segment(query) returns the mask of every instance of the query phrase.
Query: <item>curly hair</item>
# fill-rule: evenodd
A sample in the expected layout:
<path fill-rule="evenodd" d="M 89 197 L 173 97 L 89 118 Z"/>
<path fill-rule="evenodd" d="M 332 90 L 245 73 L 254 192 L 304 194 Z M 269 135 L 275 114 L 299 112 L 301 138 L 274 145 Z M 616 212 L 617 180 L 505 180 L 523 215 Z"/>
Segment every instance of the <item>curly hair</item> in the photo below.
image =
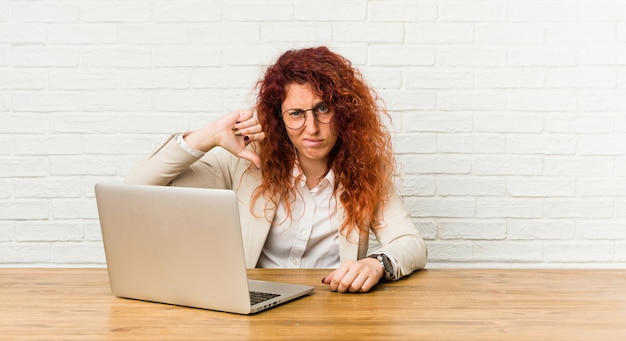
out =
<path fill-rule="evenodd" d="M 296 154 L 281 117 L 281 106 L 286 96 L 286 89 L 289 84 L 309 84 L 319 97 L 335 111 L 333 124 L 338 133 L 338 140 L 329 155 L 328 168 L 333 170 L 336 179 L 333 192 L 339 199 L 345 210 L 345 219 L 338 231 L 346 235 L 356 228 L 362 232 L 368 232 L 370 228 L 380 228 L 382 223 L 378 217 L 379 210 L 388 202 L 395 166 L 391 144 L 391 137 L 382 120 L 381 114 L 390 118 L 385 108 L 377 104 L 379 99 L 375 91 L 366 84 L 360 72 L 352 66 L 350 61 L 322 46 L 322 47 L 286 51 L 274 64 L 267 68 L 263 78 L 257 82 L 258 95 L 256 106 L 258 119 L 267 137 L 259 142 L 258 151 L 262 161 L 262 182 L 253 197 L 253 203 L 262 195 L 269 199 L 267 204 L 278 205 L 282 200 L 288 210 L 296 192 L 292 180 L 292 170 L 296 161 Z"/>

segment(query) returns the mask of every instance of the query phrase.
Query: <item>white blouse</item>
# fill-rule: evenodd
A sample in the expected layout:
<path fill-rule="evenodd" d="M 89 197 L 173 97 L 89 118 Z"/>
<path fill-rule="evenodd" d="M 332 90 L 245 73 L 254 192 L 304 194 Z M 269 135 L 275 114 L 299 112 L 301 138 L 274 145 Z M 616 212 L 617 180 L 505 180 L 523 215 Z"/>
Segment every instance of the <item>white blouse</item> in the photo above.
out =
<path fill-rule="evenodd" d="M 339 234 L 338 230 L 341 221 L 336 215 L 337 200 L 333 194 L 334 176 L 332 171 L 328 172 L 315 188 L 309 190 L 306 184 L 306 179 L 297 165 L 294 169 L 294 178 L 297 182 L 295 187 L 297 193 L 291 205 L 292 209 L 291 217 L 287 216 L 286 206 L 282 201 L 278 207 L 268 236 L 256 267 L 272 268 L 336 268 L 340 265 L 339 248 Z"/>

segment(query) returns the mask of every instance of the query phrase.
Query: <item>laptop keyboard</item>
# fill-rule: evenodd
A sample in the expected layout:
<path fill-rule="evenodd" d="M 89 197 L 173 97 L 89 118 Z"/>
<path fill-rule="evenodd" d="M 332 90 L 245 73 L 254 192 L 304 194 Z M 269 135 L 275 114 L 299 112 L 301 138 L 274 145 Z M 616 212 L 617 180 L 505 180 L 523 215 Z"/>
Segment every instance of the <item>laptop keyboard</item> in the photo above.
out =
<path fill-rule="evenodd" d="M 280 294 L 271 293 L 267 292 L 251 291 L 249 291 L 251 303 L 253 305 L 275 297 L 280 296 Z"/>

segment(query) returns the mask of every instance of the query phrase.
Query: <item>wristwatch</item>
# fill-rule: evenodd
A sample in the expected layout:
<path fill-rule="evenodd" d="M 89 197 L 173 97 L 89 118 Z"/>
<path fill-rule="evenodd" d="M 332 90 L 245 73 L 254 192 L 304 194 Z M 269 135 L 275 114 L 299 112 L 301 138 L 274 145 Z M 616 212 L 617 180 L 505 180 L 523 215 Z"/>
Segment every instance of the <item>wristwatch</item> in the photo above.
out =
<path fill-rule="evenodd" d="M 384 254 L 374 254 L 367 256 L 370 258 L 376 258 L 380 263 L 384 274 L 382 278 L 384 280 L 388 280 L 392 278 L 393 278 L 393 267 L 391 262 L 389 258 Z"/>

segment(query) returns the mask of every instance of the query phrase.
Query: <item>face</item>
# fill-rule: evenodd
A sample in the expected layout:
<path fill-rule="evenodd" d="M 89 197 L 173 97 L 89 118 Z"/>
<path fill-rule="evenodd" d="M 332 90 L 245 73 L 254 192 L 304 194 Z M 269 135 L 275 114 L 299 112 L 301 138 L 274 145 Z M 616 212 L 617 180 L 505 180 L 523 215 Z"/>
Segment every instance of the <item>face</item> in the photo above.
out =
<path fill-rule="evenodd" d="M 321 123 L 316 120 L 313 114 L 314 110 L 309 110 L 305 112 L 305 121 L 303 126 L 298 129 L 292 129 L 285 127 L 290 140 L 296 149 L 299 161 L 302 165 L 314 163 L 322 163 L 326 165 L 328 160 L 328 156 L 335 145 L 339 136 L 332 132 L 337 130 L 332 128 L 333 122 L 327 123 Z M 305 110 L 313 108 L 321 108 L 319 104 L 324 104 L 321 98 L 315 94 L 309 83 L 302 84 L 292 83 L 286 86 L 286 97 L 282 104 L 282 112 L 293 109 L 298 109 Z"/>

